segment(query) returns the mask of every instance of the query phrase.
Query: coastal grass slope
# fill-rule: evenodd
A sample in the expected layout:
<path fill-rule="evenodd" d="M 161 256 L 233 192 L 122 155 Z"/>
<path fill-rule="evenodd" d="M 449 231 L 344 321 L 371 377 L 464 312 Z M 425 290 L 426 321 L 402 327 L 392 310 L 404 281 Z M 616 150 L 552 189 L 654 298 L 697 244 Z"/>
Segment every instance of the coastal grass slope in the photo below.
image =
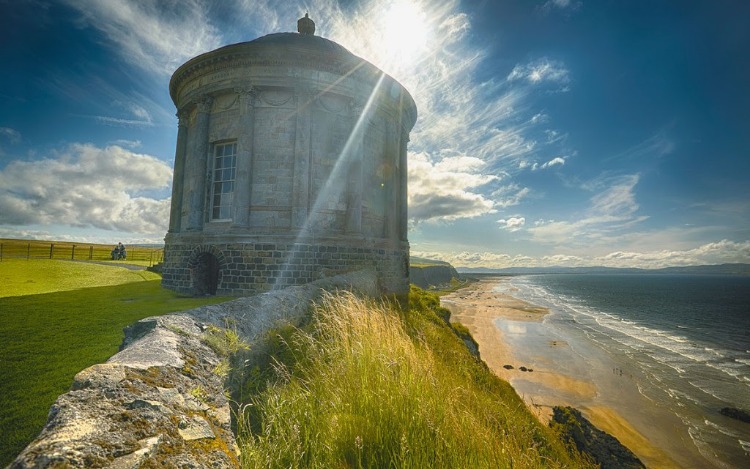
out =
<path fill-rule="evenodd" d="M 247 403 L 238 410 L 243 468 L 298 468 L 365 467 L 434 468 L 476 467 L 480 468 L 595 467 L 564 444 L 557 432 L 540 424 L 508 383 L 495 376 L 479 359 L 470 354 L 461 338 L 446 320 L 448 312 L 440 307 L 437 296 L 412 287 L 408 308 L 361 298 L 349 293 L 328 294 L 315 308 L 305 328 L 282 328 L 271 334 L 265 362 L 256 368 L 241 393 Z"/>
<path fill-rule="evenodd" d="M 68 390 L 76 373 L 89 366 L 105 361 L 116 352 L 123 338 L 123 328 L 139 319 L 194 308 L 203 304 L 220 302 L 227 299 L 218 297 L 198 298 L 183 297 L 160 287 L 160 277 L 154 273 L 80 262 L 48 260 L 7 259 L 0 263 L 0 378 L 0 467 L 4 467 L 43 429 L 50 407 L 58 396 Z"/>

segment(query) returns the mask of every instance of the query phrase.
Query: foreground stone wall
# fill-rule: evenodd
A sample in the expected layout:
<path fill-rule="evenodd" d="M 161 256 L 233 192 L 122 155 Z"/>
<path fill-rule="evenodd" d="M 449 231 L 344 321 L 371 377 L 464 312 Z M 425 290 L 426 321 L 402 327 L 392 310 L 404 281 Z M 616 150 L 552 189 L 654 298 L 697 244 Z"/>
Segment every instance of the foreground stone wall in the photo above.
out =
<path fill-rule="evenodd" d="M 360 271 L 294 287 L 175 314 L 144 319 L 126 328 L 126 336 L 120 351 L 105 363 L 92 366 L 76 375 L 70 392 L 60 396 L 50 410 L 48 421 L 38 438 L 27 447 L 8 468 L 97 467 L 116 469 L 143 467 L 175 467 L 192 468 L 215 467 L 239 467 L 239 452 L 231 427 L 231 413 L 219 364 L 226 358 L 207 344 L 206 336 L 230 323 L 243 340 L 251 342 L 272 328 L 285 323 L 297 323 L 307 312 L 311 304 L 324 290 L 349 289 L 371 296 L 378 295 L 375 271 Z"/>

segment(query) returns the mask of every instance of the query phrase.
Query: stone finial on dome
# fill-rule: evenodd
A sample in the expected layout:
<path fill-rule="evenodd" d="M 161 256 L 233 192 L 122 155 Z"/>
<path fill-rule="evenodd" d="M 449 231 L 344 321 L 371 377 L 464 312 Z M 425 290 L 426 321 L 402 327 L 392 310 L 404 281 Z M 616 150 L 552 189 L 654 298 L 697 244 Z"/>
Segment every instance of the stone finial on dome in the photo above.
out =
<path fill-rule="evenodd" d="M 309 14 L 306 12 L 305 16 L 299 19 L 297 23 L 298 31 L 300 34 L 307 35 L 314 35 L 315 31 L 315 24 L 313 20 L 309 18 Z"/>

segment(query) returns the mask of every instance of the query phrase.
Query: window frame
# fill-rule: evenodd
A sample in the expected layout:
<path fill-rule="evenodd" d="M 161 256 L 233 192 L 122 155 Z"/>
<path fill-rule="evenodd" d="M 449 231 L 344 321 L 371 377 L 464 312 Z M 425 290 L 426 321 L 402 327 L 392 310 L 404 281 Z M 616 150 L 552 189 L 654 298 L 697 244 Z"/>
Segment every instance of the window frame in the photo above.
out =
<path fill-rule="evenodd" d="M 232 221 L 232 209 L 234 202 L 234 197 L 237 166 L 237 140 L 227 140 L 213 143 L 211 155 L 211 182 L 209 204 L 210 204 L 208 216 L 210 222 L 223 222 Z M 232 149 L 228 152 L 227 153 L 227 149 Z"/>

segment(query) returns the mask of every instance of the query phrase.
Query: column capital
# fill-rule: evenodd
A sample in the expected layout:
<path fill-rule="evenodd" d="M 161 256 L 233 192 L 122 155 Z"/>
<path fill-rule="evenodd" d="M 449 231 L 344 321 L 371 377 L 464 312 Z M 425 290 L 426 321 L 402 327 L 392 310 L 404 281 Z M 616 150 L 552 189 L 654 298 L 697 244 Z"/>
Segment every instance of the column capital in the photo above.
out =
<path fill-rule="evenodd" d="M 214 99 L 211 95 L 202 95 L 196 99 L 196 103 L 197 109 L 199 113 L 210 113 L 211 109 Z"/>
<path fill-rule="evenodd" d="M 241 86 L 239 86 L 234 88 L 234 92 L 242 96 L 243 95 L 257 95 L 259 91 L 259 90 L 256 86 L 249 84 Z"/>
<path fill-rule="evenodd" d="M 410 129 L 409 131 L 406 127 L 402 127 L 402 132 L 401 139 L 402 137 L 402 142 L 406 143 L 410 142 Z"/>
<path fill-rule="evenodd" d="M 178 110 L 176 114 L 175 114 L 178 119 L 178 127 L 185 126 L 189 125 L 189 119 L 190 113 L 187 109 L 183 108 Z"/>
<path fill-rule="evenodd" d="M 259 89 L 252 85 L 247 85 L 234 88 L 234 91 L 238 96 L 240 100 L 240 107 L 243 109 L 247 107 L 254 107 L 258 98 L 259 93 Z"/>

